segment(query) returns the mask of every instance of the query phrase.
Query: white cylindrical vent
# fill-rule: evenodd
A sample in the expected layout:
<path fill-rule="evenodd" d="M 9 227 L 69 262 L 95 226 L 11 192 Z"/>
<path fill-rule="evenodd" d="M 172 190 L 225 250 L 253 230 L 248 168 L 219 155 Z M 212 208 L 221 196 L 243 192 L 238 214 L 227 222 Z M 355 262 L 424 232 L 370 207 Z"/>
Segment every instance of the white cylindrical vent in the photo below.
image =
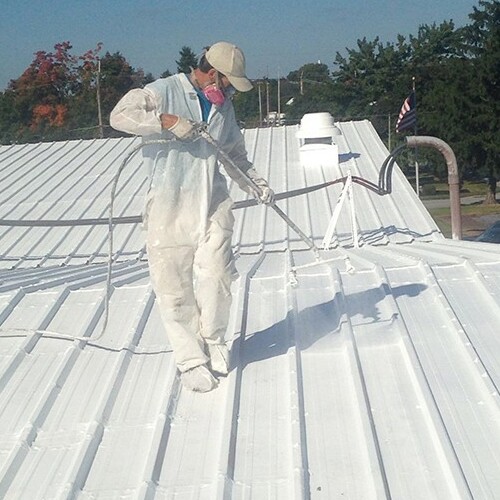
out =
<path fill-rule="evenodd" d="M 339 134 L 339 130 L 335 125 L 334 120 L 331 114 L 327 112 L 323 112 L 319 113 L 312 113 L 304 115 L 301 121 L 299 130 L 297 134 L 297 137 L 304 140 L 309 139 L 307 142 L 311 142 L 310 139 L 321 139 L 328 138 L 332 139 L 334 136 Z M 320 143 L 324 143 L 324 141 L 317 141 Z"/>
<path fill-rule="evenodd" d="M 338 157 L 338 147 L 333 137 L 340 135 L 340 131 L 334 122 L 332 115 L 326 111 L 320 113 L 312 113 L 304 115 L 301 121 L 297 136 L 300 142 L 300 156 L 302 166 L 307 167 L 321 166 L 330 168 L 334 167 L 338 167 L 339 162 Z"/>

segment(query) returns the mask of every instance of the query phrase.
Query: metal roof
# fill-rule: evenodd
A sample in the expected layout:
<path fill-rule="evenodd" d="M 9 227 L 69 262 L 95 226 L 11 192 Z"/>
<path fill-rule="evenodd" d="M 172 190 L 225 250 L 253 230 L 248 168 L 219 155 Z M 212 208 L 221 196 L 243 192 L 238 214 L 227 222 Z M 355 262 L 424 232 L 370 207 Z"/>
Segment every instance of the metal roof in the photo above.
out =
<path fill-rule="evenodd" d="M 395 167 L 392 194 L 381 196 L 359 185 L 353 185 L 355 214 L 361 237 L 359 249 L 353 244 L 350 205 L 343 206 L 331 249 L 321 253 L 327 263 L 298 269 L 294 286 L 291 267 L 316 262 L 313 254 L 276 214 L 262 206 L 236 210 L 234 244 L 240 276 L 233 286 L 234 299 L 227 339 L 232 345 L 232 370 L 215 391 L 205 394 L 191 393 L 181 387 L 149 281 L 143 234 L 139 223 L 116 225 L 109 323 L 103 333 L 106 285 L 108 226 L 0 227 L 0 497 L 13 499 L 82 498 L 248 499 L 393 498 L 415 499 L 500 498 L 500 419 L 498 386 L 500 382 L 500 256 L 496 245 L 445 239 L 400 171 Z M 0 146 L 0 220 L 68 220 L 106 217 L 112 180 L 125 155 L 140 142 L 135 138 Z M 368 121 L 337 123 L 342 135 L 335 137 L 339 150 L 339 165 L 302 166 L 296 125 L 244 131 L 249 155 L 277 192 L 313 185 L 352 173 L 376 183 L 381 165 L 388 152 Z M 337 204 L 343 185 L 337 184 L 278 204 L 319 246 Z M 123 171 L 115 204 L 116 216 L 140 215 L 148 180 L 138 153 Z M 233 185 L 230 192 L 237 201 L 246 196 Z"/>

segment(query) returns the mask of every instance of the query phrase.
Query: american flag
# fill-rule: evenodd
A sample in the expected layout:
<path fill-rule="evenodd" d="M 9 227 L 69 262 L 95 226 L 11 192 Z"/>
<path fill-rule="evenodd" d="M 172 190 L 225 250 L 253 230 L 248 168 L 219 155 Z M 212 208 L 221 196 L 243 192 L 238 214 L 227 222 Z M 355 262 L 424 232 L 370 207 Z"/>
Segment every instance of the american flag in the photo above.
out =
<path fill-rule="evenodd" d="M 396 125 L 396 132 L 398 133 L 408 129 L 413 128 L 416 124 L 416 98 L 415 93 L 413 90 L 405 100 L 401 108 L 398 119 Z"/>

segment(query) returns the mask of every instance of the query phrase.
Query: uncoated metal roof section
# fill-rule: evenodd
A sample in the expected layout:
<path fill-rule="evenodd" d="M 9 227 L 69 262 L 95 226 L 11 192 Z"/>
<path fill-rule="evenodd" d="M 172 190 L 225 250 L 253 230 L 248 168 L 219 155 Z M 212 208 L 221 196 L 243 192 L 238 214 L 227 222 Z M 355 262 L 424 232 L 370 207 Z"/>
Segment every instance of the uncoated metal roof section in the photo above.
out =
<path fill-rule="evenodd" d="M 500 383 L 500 259 L 496 245 L 445 240 L 398 168 L 394 169 L 392 194 L 383 196 L 354 183 L 352 192 L 361 245 L 355 246 L 349 203 L 342 207 L 330 250 L 320 253 L 326 263 L 300 268 L 315 261 L 312 251 L 272 212 L 261 206 L 235 210 L 234 246 L 240 277 L 233 284 L 234 301 L 226 340 L 232 345 L 231 372 L 212 393 L 198 394 L 182 389 L 149 281 L 143 235 L 139 222 L 116 225 L 108 328 L 103 332 L 107 261 L 107 225 L 45 227 L 1 226 L 0 293 L 0 497 L 5 498 L 319 499 L 324 498 L 486 499 L 500 497 L 500 420 L 498 387 Z M 106 218 L 111 183 L 121 161 L 139 138 L 0 146 L 0 220 L 66 220 Z M 377 183 L 380 166 L 388 153 L 368 121 L 335 124 L 342 134 L 333 136 L 339 160 L 304 164 L 298 126 L 245 130 L 245 138 L 251 159 L 278 193 L 354 175 Z M 322 242 L 343 188 L 342 183 L 277 203 L 319 247 Z M 134 156 L 120 180 L 114 211 L 117 216 L 137 216 L 141 211 L 148 178 L 139 155 Z M 235 201 L 246 196 L 231 184 Z M 297 267 L 294 286 L 291 269 Z"/>

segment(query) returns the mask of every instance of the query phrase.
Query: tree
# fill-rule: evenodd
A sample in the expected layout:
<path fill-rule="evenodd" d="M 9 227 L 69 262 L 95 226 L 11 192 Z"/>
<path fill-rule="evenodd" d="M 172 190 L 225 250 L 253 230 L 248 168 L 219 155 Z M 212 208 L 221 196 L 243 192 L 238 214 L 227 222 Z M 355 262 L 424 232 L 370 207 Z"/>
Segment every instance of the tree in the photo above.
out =
<path fill-rule="evenodd" d="M 5 144 L 17 139 L 18 135 L 18 129 L 20 120 L 20 116 L 16 104 L 16 96 L 12 90 L 6 90 L 0 94 L 0 144 Z"/>
<path fill-rule="evenodd" d="M 333 93 L 338 115 L 344 119 L 370 118 L 382 139 L 388 137 L 388 121 L 400 106 L 408 89 L 407 83 L 412 80 L 407 78 L 404 71 L 408 50 L 407 45 L 403 37 L 399 37 L 397 45 L 389 43 L 383 44 L 377 36 L 373 41 L 369 41 L 365 38 L 357 41 L 357 49 L 347 49 L 347 57 L 342 56 L 338 51 L 334 63 L 337 68 L 332 75 L 334 83 Z"/>
<path fill-rule="evenodd" d="M 100 59 L 99 54 L 102 44 L 80 56 L 71 55 L 71 42 L 62 42 L 54 46 L 55 52 L 38 51 L 30 65 L 18 79 L 11 81 L 6 91 L 0 94 L 0 139 L 2 143 L 15 142 L 23 142 L 42 139 L 59 140 L 77 137 L 84 138 L 96 137 L 99 131 L 98 122 L 97 96 L 99 91 L 103 125 L 107 126 L 109 114 L 120 98 L 132 88 L 139 87 L 152 80 L 152 75 L 144 75 L 143 70 L 135 70 L 118 51 L 113 54 L 107 53 Z"/>
<path fill-rule="evenodd" d="M 70 136 L 73 130 L 77 132 L 77 136 L 83 138 L 87 137 L 90 138 L 95 137 L 95 133 L 97 129 L 98 116 L 97 101 L 97 84 L 100 59 L 99 54 L 102 48 L 102 43 L 98 43 L 96 49 L 85 52 L 82 56 L 78 57 L 79 65 L 77 72 L 77 86 L 73 95 L 69 103 L 66 125 L 66 137 Z"/>
<path fill-rule="evenodd" d="M 436 24 L 420 26 L 416 35 L 411 35 L 408 39 L 399 35 L 395 43 L 382 44 L 377 37 L 374 41 L 358 40 L 357 49 L 348 49 L 346 58 L 338 53 L 335 60 L 336 69 L 333 73 L 333 100 L 339 117 L 348 118 L 366 117 L 370 119 L 383 139 L 387 137 L 388 125 L 394 130 L 395 119 L 403 101 L 410 91 L 413 77 L 417 88 L 418 133 L 426 135 L 435 135 L 450 143 L 456 154 L 462 169 L 465 165 L 478 169 L 484 162 L 494 168 L 499 162 L 493 158 L 498 145 L 498 110 L 494 93 L 498 86 L 498 59 L 492 55 L 498 53 L 498 18 L 493 11 L 498 10 L 499 2 L 490 3 L 480 0 L 483 11 L 475 10 L 471 17 L 476 19 L 476 25 L 457 30 L 451 20 Z M 478 85 L 478 75 L 482 75 L 483 84 Z M 488 54 L 489 63 L 485 64 L 484 54 Z M 474 40 L 474 47 L 466 40 Z M 496 179 L 492 179 L 491 186 L 496 183 Z"/>
<path fill-rule="evenodd" d="M 330 112 L 336 116 L 338 108 L 335 106 L 332 92 L 333 88 L 329 70 L 327 65 L 322 63 L 309 63 L 302 66 L 299 70 L 289 73 L 287 80 L 288 84 L 282 85 L 285 101 L 290 101 L 291 97 L 293 100 L 287 109 L 287 118 L 296 120 L 301 118 L 305 113 L 324 112 Z"/>
<path fill-rule="evenodd" d="M 409 92 L 410 82 L 414 79 L 417 95 L 417 108 L 418 134 L 436 136 L 446 141 L 453 149 L 457 157 L 459 169 L 464 170 L 467 162 L 465 158 L 464 125 L 467 111 L 470 107 L 468 92 L 464 92 L 465 86 L 460 78 L 461 74 L 467 79 L 470 75 L 469 68 L 463 57 L 463 37 L 461 31 L 455 28 L 452 20 L 438 24 L 420 25 L 416 36 L 410 35 L 408 41 L 401 36 L 400 45 L 405 54 L 403 72 L 405 78 L 408 83 L 406 87 Z M 430 158 L 435 162 L 434 174 L 445 179 L 448 172 L 443 158 L 426 148 L 418 152 L 420 163 Z M 401 94 L 401 102 L 405 97 Z"/>
<path fill-rule="evenodd" d="M 474 113 L 469 116 L 467 122 L 468 130 L 472 137 L 470 148 L 470 156 L 474 158 L 479 165 L 487 171 L 489 180 L 488 184 L 489 188 L 485 203 L 489 204 L 496 203 L 496 186 L 500 171 L 500 22 L 500 2 L 494 1 L 479 0 L 479 8 L 473 7 L 473 11 L 468 17 L 473 21 L 465 30 L 467 53 L 472 59 L 474 81 L 475 103 Z"/>
<path fill-rule="evenodd" d="M 102 88 L 103 112 L 108 115 L 121 97 L 131 89 L 141 87 L 144 82 L 144 74 L 141 69 L 135 70 L 120 52 L 116 52 L 111 55 L 108 51 L 101 61 L 102 81 L 101 86 Z"/>
<path fill-rule="evenodd" d="M 260 126 L 259 119 L 259 99 L 258 84 L 256 84 L 253 89 L 247 92 L 237 92 L 233 98 L 233 104 L 235 109 L 235 113 L 240 123 L 246 127 L 251 127 Z"/>
<path fill-rule="evenodd" d="M 184 73 L 188 74 L 191 73 L 191 68 L 197 68 L 197 59 L 196 55 L 189 46 L 183 46 L 180 51 L 180 59 L 175 61 L 177 65 L 177 71 L 180 73 Z"/>
<path fill-rule="evenodd" d="M 13 131 L 16 139 L 44 136 L 48 131 L 62 127 L 65 122 L 68 109 L 68 101 L 75 92 L 77 87 L 77 59 L 70 54 L 71 46 L 70 42 L 67 41 L 54 45 L 55 52 L 39 51 L 35 53 L 35 59 L 17 80 L 11 80 L 8 87 L 8 91 L 12 92 L 14 98 L 11 102 L 19 119 L 17 130 Z"/>

